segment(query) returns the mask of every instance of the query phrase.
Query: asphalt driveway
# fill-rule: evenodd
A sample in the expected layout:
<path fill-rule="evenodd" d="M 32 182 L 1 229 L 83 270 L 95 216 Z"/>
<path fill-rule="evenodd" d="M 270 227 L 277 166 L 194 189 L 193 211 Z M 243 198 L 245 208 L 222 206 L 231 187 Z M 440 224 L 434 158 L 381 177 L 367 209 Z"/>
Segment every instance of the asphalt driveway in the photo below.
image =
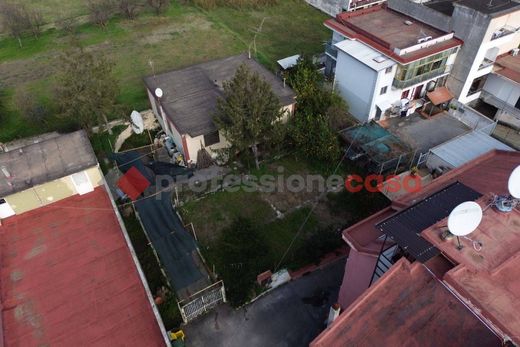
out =
<path fill-rule="evenodd" d="M 323 269 L 316 271 L 280 287 L 243 309 L 235 310 L 226 305 L 221 305 L 213 312 L 200 318 L 182 329 L 187 335 L 186 345 L 198 347 L 216 347 L 220 346 L 231 347 L 268 347 L 308 346 L 309 342 L 324 329 L 330 306 L 336 302 L 344 271 L 345 259 L 341 259 Z"/>

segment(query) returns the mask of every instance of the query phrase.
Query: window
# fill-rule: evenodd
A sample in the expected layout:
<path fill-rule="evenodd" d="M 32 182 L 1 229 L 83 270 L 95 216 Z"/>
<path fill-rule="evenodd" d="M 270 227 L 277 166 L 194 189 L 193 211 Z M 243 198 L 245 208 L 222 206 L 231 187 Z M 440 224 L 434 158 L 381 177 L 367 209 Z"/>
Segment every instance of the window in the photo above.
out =
<path fill-rule="evenodd" d="M 220 142 L 219 132 L 217 131 L 211 133 L 210 134 L 204 135 L 204 142 L 205 146 L 210 146 L 214 144 L 216 144 Z"/>
<path fill-rule="evenodd" d="M 442 60 L 441 60 L 434 62 L 432 65 L 432 70 L 436 70 L 440 68 L 442 65 Z"/>
<path fill-rule="evenodd" d="M 386 94 L 387 90 L 387 86 L 386 86 L 382 88 L 381 87 L 380 95 Z"/>
<path fill-rule="evenodd" d="M 385 73 L 388 74 L 392 72 L 393 68 L 394 67 L 388 67 L 387 69 L 386 67 Z"/>

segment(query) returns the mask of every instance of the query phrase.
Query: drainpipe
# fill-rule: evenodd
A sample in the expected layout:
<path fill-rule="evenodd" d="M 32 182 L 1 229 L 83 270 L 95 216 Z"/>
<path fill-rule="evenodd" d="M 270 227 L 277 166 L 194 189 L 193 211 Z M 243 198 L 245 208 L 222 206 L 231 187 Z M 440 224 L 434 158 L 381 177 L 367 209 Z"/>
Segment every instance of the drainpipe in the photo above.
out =
<path fill-rule="evenodd" d="M 329 327 L 336 319 L 339 316 L 340 312 L 340 307 L 339 303 L 334 303 L 330 308 L 329 315 L 327 321 L 327 327 Z"/>

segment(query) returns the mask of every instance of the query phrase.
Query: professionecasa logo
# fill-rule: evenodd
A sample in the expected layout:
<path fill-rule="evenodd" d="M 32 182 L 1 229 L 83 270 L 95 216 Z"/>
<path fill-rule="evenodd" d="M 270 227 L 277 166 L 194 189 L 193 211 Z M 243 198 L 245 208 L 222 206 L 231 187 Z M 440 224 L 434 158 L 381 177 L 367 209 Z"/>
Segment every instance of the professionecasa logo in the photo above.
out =
<path fill-rule="evenodd" d="M 385 192 L 396 193 L 401 191 L 410 192 L 417 192 L 421 190 L 421 178 L 416 175 L 410 175 L 402 176 L 392 175 L 386 176 L 373 174 L 366 176 L 363 180 L 363 177 L 354 173 L 353 175 L 348 175 L 345 181 L 345 186 L 346 190 L 352 193 L 356 193 L 361 191 L 364 189 L 369 192 L 375 193 L 378 192 Z"/>

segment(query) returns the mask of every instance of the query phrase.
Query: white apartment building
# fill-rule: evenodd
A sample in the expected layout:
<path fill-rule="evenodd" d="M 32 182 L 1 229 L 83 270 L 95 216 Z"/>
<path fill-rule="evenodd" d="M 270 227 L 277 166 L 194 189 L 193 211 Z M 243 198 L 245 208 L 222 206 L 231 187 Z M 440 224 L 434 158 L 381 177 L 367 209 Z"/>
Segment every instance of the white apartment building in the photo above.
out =
<path fill-rule="evenodd" d="M 418 2 L 410 0 L 388 0 L 388 7 L 394 10 L 413 17 L 440 30 L 451 32 L 464 43 L 458 55 L 448 80 L 447 85 L 461 103 L 466 104 L 478 99 L 488 77 L 493 72 L 493 65 L 497 58 L 512 51 L 520 45 L 520 3 L 514 0 L 434 0 Z"/>
<path fill-rule="evenodd" d="M 341 13 L 334 19 L 326 20 L 325 25 L 333 31 L 332 39 L 326 50 L 327 57 L 326 74 L 334 77 L 334 87 L 349 104 L 349 111 L 360 121 L 378 120 L 393 114 L 408 115 L 423 105 L 426 92 L 433 92 L 438 88 L 444 86 L 462 42 L 454 37 L 453 33 L 439 30 L 395 11 L 380 5 L 358 11 Z"/>

